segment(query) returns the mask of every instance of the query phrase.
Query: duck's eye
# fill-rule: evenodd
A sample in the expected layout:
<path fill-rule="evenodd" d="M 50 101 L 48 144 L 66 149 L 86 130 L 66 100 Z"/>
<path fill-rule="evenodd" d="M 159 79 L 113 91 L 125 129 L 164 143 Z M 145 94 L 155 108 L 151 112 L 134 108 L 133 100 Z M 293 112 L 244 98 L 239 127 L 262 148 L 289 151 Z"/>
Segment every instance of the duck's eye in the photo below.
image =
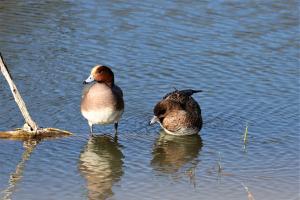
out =
<path fill-rule="evenodd" d="M 163 109 L 159 111 L 158 114 L 160 116 L 165 114 L 166 110 L 164 109 Z"/>

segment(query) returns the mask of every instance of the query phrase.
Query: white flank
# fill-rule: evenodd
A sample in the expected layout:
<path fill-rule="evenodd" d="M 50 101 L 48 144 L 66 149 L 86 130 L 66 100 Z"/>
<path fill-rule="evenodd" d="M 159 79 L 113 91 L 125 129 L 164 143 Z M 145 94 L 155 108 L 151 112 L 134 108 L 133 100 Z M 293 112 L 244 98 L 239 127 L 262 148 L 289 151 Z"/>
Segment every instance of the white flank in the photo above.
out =
<path fill-rule="evenodd" d="M 82 115 L 88 120 L 90 124 L 110 124 L 118 122 L 123 113 L 123 110 L 117 111 L 111 108 L 103 108 L 105 109 L 101 109 L 101 111 L 82 111 Z"/>

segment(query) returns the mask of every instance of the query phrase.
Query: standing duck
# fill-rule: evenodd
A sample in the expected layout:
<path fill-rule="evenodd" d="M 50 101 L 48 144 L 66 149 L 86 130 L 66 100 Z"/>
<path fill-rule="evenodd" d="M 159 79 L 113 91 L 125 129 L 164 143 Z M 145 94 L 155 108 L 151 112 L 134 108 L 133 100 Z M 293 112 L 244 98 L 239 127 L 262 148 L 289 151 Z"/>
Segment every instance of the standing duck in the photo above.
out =
<path fill-rule="evenodd" d="M 195 93 L 201 92 L 201 90 L 176 90 L 167 94 L 162 100 L 158 102 L 154 108 L 154 117 L 151 119 L 150 124 L 159 123 L 161 127 L 165 130 L 166 133 L 174 135 L 192 135 L 196 134 L 201 130 L 202 126 L 202 121 L 201 110 L 199 104 L 193 99 L 192 95 Z"/>
<path fill-rule="evenodd" d="M 124 106 L 123 93 L 121 89 L 114 82 L 114 74 L 110 68 L 106 66 L 98 65 L 91 70 L 90 75 L 83 83 L 88 85 L 84 87 L 82 96 L 81 105 L 81 112 L 83 116 L 87 119 L 90 129 L 90 133 L 93 134 L 93 124 L 99 124 L 103 125 L 108 124 L 114 124 L 115 132 L 117 134 L 118 124 L 120 119 L 122 115 L 124 110 Z"/>

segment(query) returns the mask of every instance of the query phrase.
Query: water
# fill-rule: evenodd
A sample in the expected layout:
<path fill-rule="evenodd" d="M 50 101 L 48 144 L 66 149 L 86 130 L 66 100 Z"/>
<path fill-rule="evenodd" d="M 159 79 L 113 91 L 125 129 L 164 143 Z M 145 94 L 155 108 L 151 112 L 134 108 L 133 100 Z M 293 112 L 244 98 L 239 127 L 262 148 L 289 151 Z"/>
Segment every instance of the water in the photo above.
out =
<path fill-rule="evenodd" d="M 56 127 L 74 132 L 74 137 L 42 141 L 37 144 L 24 144 L 20 141 L 0 140 L 0 198 L 29 200 L 50 199 L 123 199 L 179 199 L 234 200 L 247 199 L 247 194 L 242 184 L 248 187 L 255 199 L 299 200 L 300 159 L 299 154 L 300 113 L 299 106 L 299 6 L 297 0 L 279 1 L 165 1 L 132 1 L 128 3 L 121 1 L 25 1 L 1 0 L 0 5 L 0 49 L 33 118 L 43 127 Z M 81 96 L 82 82 L 95 64 L 105 64 L 113 67 L 117 84 L 122 87 L 125 95 L 126 109 L 119 127 L 119 137 L 114 139 L 112 126 L 96 127 L 98 138 L 88 139 L 88 125 L 80 113 L 79 105 Z M 194 96 L 201 106 L 205 125 L 200 133 L 201 137 L 176 138 L 161 133 L 158 126 L 148 127 L 154 104 L 174 87 L 180 89 L 192 88 L 205 90 Z M 0 130 L 10 130 L 23 125 L 23 119 L 14 102 L 4 78 L 0 78 Z M 242 138 L 247 124 L 249 133 L 248 145 L 244 147 Z"/>

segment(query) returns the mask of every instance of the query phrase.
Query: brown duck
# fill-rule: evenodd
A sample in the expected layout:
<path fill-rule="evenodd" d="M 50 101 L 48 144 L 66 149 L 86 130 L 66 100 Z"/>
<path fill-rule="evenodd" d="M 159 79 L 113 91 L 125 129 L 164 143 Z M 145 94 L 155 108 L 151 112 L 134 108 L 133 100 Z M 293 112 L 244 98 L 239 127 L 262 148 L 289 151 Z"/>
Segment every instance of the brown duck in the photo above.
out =
<path fill-rule="evenodd" d="M 174 135 L 192 135 L 198 133 L 202 127 L 202 121 L 201 110 L 199 104 L 193 99 L 192 95 L 195 93 L 201 92 L 201 90 L 192 90 L 176 90 L 172 92 L 167 94 L 162 100 L 157 103 L 154 109 L 154 117 L 151 119 L 150 124 L 159 123 L 161 127 L 165 130 L 166 133 Z"/>

